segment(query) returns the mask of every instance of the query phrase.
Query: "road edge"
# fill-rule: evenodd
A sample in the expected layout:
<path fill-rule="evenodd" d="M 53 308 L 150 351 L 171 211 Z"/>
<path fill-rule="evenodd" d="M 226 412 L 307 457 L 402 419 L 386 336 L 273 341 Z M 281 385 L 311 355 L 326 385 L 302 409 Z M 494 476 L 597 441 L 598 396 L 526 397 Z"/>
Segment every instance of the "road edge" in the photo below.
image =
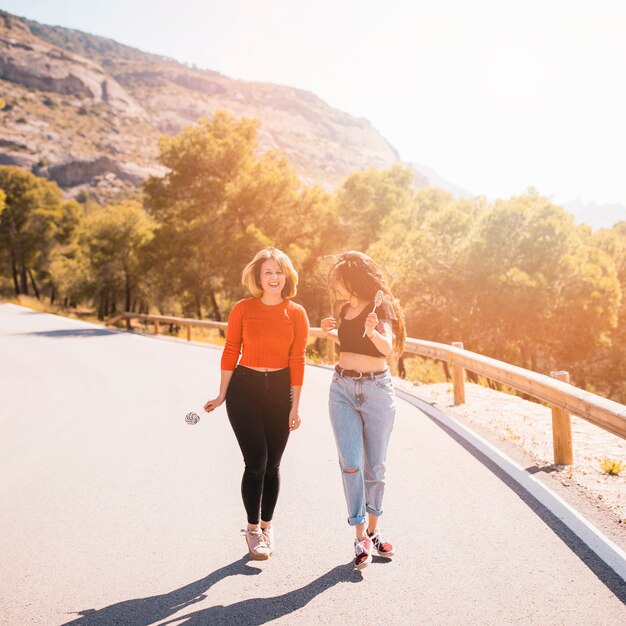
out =
<path fill-rule="evenodd" d="M 541 504 L 565 525 L 609 567 L 626 582 L 626 553 L 595 526 L 557 494 L 527 471 L 515 461 L 485 439 L 474 432 L 469 428 L 431 404 L 403 390 L 396 388 L 396 396 L 411 404 L 430 417 L 452 431 L 496 465 L 521 487 Z"/>

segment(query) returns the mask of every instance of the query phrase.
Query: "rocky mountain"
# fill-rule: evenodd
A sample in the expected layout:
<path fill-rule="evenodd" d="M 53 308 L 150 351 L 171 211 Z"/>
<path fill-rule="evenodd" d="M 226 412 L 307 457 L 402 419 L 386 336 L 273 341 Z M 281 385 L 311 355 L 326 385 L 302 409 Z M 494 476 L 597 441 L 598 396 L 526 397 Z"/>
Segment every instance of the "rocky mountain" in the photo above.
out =
<path fill-rule="evenodd" d="M 594 229 L 605 228 L 611 228 L 620 221 L 626 221 L 626 206 L 621 204 L 601 204 L 593 202 L 585 203 L 580 199 L 576 199 L 562 204 L 563 208 L 574 216 L 576 222 L 589 225 Z"/>
<path fill-rule="evenodd" d="M 335 186 L 350 172 L 372 166 L 383 169 L 399 161 L 398 154 L 367 120 L 336 110 L 311 93 L 285 86 L 242 81 L 118 44 L 112 40 L 64 28 L 43 25 L 0 11 L 0 97 L 5 104 L 1 111 L 0 164 L 17 164 L 56 181 L 73 196 L 86 187 L 97 195 L 106 197 L 133 189 L 150 174 L 163 171 L 157 160 L 157 140 L 160 135 L 178 133 L 182 127 L 223 108 L 236 116 L 257 117 L 263 122 L 260 131 L 261 148 L 284 149 L 304 182 Z M 427 178 L 416 171 L 416 186 L 426 186 Z"/>
<path fill-rule="evenodd" d="M 416 179 L 426 181 L 425 186 L 430 186 L 439 188 L 459 198 L 470 198 L 476 195 L 467 190 L 452 183 L 443 178 L 431 168 L 425 165 L 413 162 L 410 165 L 413 170 L 416 174 Z"/>

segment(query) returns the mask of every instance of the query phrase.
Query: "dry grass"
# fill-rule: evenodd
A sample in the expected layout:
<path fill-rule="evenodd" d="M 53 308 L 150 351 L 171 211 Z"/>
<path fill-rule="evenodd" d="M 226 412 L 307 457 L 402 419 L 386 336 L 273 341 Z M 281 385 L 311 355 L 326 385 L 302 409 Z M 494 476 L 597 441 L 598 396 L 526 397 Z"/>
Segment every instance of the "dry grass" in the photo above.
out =
<path fill-rule="evenodd" d="M 38 311 L 48 313 L 95 323 L 102 323 L 97 318 L 96 312 L 94 308 L 84 307 L 66 307 L 50 303 L 44 300 L 39 300 L 33 296 L 20 295 L 15 297 L 3 297 L 1 301 L 20 305 Z"/>

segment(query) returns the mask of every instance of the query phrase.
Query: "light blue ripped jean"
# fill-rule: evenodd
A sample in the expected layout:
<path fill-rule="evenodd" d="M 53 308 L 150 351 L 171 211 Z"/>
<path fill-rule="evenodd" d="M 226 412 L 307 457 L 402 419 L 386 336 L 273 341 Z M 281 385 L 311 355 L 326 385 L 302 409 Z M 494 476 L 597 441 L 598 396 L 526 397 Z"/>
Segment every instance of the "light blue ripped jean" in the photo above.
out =
<path fill-rule="evenodd" d="M 395 395 L 389 370 L 373 379 L 353 378 L 334 373 L 330 389 L 329 402 L 329 412 L 338 451 L 339 460 L 348 512 L 348 524 L 355 525 L 365 523 L 367 513 L 377 516 L 382 515 L 382 504 L 385 486 L 386 453 L 395 418 Z"/>

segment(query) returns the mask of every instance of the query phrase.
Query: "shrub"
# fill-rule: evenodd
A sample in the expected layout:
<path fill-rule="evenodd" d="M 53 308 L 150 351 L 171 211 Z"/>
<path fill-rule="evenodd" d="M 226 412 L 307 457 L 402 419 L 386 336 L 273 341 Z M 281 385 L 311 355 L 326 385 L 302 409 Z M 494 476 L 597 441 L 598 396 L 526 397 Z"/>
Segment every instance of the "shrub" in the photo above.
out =
<path fill-rule="evenodd" d="M 624 465 L 621 461 L 612 459 L 605 457 L 600 463 L 601 468 L 605 474 L 610 475 L 618 476 L 624 468 Z"/>

